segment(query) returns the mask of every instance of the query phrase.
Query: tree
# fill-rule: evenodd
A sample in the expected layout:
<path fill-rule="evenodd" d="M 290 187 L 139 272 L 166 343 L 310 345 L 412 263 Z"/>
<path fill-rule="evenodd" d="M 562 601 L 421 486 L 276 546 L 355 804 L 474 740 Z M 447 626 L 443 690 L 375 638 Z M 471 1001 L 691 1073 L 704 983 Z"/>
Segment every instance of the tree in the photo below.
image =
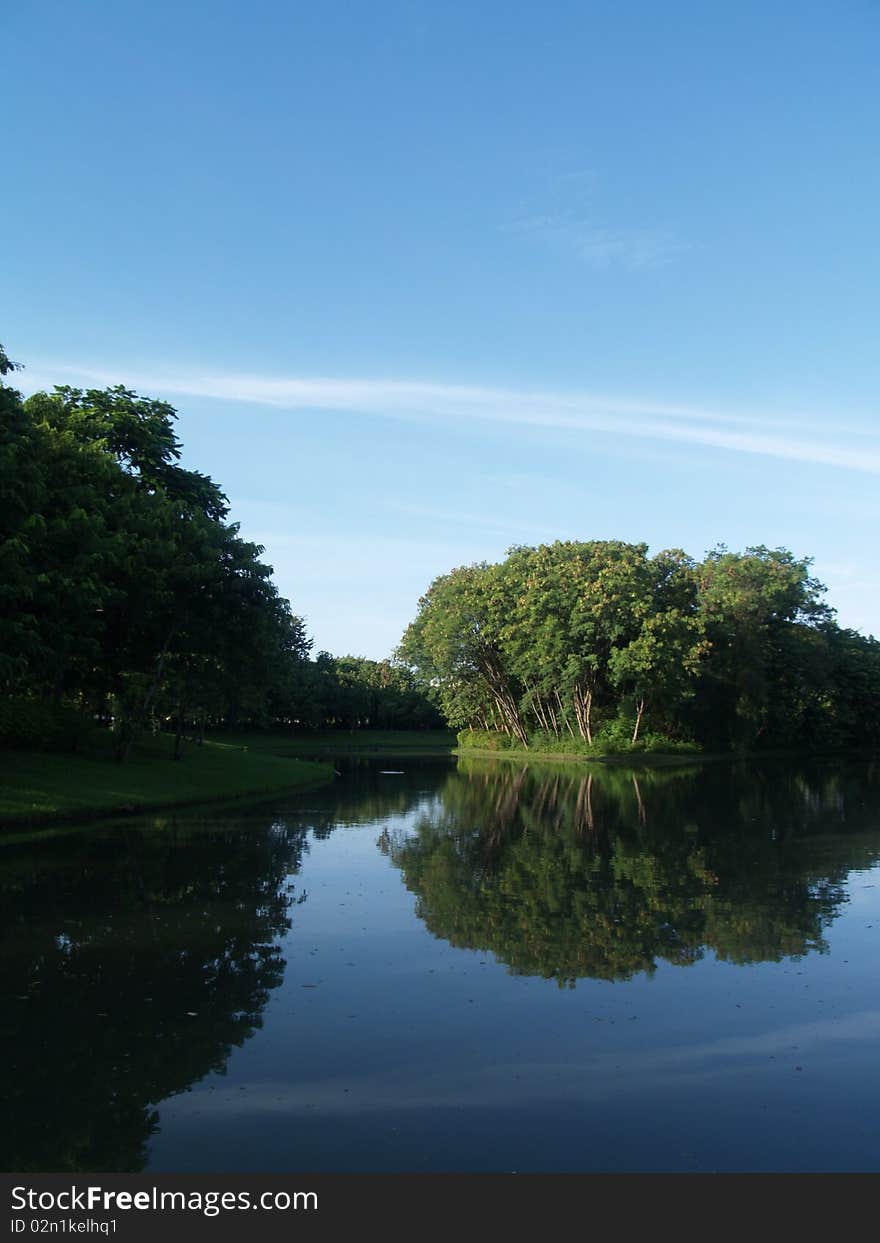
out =
<path fill-rule="evenodd" d="M 513 549 L 503 567 L 510 581 L 509 594 L 515 601 L 503 633 L 512 668 L 528 690 L 528 701 L 539 723 L 559 736 L 560 722 L 571 730 L 570 712 L 583 741 L 592 744 L 595 706 L 607 706 L 612 693 L 611 658 L 615 649 L 635 635 L 650 589 L 645 544 L 631 545 L 619 541 L 557 542 L 551 545 Z"/>
<path fill-rule="evenodd" d="M 702 698 L 719 718 L 710 730 L 736 745 L 751 745 L 769 734 L 773 707 L 779 696 L 778 668 L 774 659 L 792 626 L 815 628 L 828 626 L 833 611 L 820 599 L 826 588 L 809 574 L 811 558 L 798 558 L 784 548 L 748 547 L 743 554 L 731 553 L 723 545 L 709 552 L 697 570 L 705 632 L 712 651 L 706 664 Z"/>
<path fill-rule="evenodd" d="M 77 706 L 85 715 L 111 721 L 117 733 L 119 759 L 125 759 L 139 730 L 152 720 L 175 718 L 178 754 L 185 721 L 234 716 L 254 719 L 265 713 L 270 689 L 283 668 L 306 658 L 309 645 L 301 622 L 277 593 L 260 547 L 241 539 L 237 525 L 228 523 L 228 504 L 219 486 L 205 474 L 182 468 L 173 407 L 120 386 L 101 390 L 60 387 L 22 402 L 18 393 L 0 384 L 0 406 L 6 415 L 0 435 L 0 547 L 9 570 L 2 588 L 6 609 L 0 627 L 3 649 L 0 671 L 8 693 Z M 0 351 L 4 375 L 13 366 Z"/>
<path fill-rule="evenodd" d="M 508 582 L 497 566 L 482 564 L 458 569 L 435 580 L 419 604 L 419 615 L 405 633 L 399 649 L 401 657 L 414 667 L 422 681 L 435 687 L 445 715 L 451 724 L 468 724 L 474 715 L 513 736 L 522 745 L 528 747 L 528 737 L 519 704 L 519 689 L 503 659 L 502 632 L 511 604 Z"/>
<path fill-rule="evenodd" d="M 631 742 L 636 744 L 645 711 L 649 704 L 657 705 L 665 715 L 667 723 L 672 722 L 681 703 L 693 694 L 694 681 L 709 647 L 703 633 L 703 621 L 700 615 L 694 563 L 680 549 L 660 553 L 650 563 L 650 593 L 641 603 L 638 613 L 641 623 L 635 637 L 626 645 L 615 648 L 609 659 L 609 670 L 612 683 L 635 700 L 636 712 Z"/>

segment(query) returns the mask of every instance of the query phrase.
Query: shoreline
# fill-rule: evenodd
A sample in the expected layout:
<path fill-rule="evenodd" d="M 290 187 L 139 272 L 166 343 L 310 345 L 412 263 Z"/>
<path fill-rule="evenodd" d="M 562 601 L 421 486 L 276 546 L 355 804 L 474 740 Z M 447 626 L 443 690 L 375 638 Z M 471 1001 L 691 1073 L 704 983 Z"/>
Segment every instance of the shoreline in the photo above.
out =
<path fill-rule="evenodd" d="M 614 753 L 603 755 L 589 755 L 573 752 L 545 752 L 520 749 L 497 750 L 465 747 L 453 748 L 452 754 L 460 758 L 472 757 L 520 761 L 530 761 L 596 764 L 626 767 L 679 767 L 724 762 L 761 762 L 767 760 L 799 760 L 825 758 L 840 758 L 877 755 L 876 748 L 824 748 L 807 750 L 787 749 L 744 752 L 724 751 L 680 753 L 655 752 Z"/>
<path fill-rule="evenodd" d="M 261 754 L 207 742 L 202 746 L 190 746 L 178 762 L 162 746 L 166 737 L 143 739 L 129 761 L 120 765 L 111 758 L 36 751 L 7 751 L 0 753 L 0 833 L 72 823 L 146 815 L 162 810 L 255 799 L 333 781 L 333 766 L 316 760 Z"/>

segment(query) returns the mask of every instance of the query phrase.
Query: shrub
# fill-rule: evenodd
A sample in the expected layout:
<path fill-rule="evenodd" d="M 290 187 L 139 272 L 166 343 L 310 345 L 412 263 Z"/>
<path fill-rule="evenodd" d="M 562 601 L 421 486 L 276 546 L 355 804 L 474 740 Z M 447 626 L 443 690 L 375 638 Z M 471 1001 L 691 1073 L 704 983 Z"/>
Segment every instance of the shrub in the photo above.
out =
<path fill-rule="evenodd" d="M 0 699 L 0 747 L 5 749 L 59 751 L 75 751 L 94 731 L 94 724 L 76 708 L 44 701 L 23 699 Z"/>
<path fill-rule="evenodd" d="M 699 753 L 702 747 L 692 742 L 672 739 L 660 733 L 645 733 L 633 744 L 632 739 L 633 721 L 622 716 L 603 723 L 594 735 L 592 744 L 567 732 L 559 737 L 545 731 L 533 731 L 529 736 L 529 750 L 535 753 L 567 755 L 580 755 L 587 757 L 649 753 Z M 509 735 L 494 731 L 464 729 L 457 736 L 459 748 L 499 752 L 524 751 L 521 745 Z"/>
<path fill-rule="evenodd" d="M 464 729 L 458 733 L 457 740 L 459 748 L 498 751 L 503 751 L 515 749 L 515 740 L 506 734 L 495 731 Z"/>

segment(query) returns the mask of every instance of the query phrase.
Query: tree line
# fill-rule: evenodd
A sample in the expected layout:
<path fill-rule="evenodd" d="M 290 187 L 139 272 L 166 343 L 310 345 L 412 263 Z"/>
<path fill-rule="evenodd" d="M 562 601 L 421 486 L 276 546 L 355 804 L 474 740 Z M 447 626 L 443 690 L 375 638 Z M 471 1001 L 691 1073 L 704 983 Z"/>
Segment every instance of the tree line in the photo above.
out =
<path fill-rule="evenodd" d="M 592 751 L 667 746 L 735 747 L 874 744 L 880 741 L 880 643 L 837 624 L 808 558 L 758 545 L 738 554 L 720 546 L 698 561 L 677 549 L 649 556 L 647 544 L 597 541 L 514 547 L 502 563 L 457 567 L 431 584 L 392 661 L 313 653 L 305 622 L 278 592 L 260 546 L 242 538 L 220 487 L 210 476 L 182 467 L 173 406 L 120 387 L 82 390 L 65 386 L 24 398 L 1 379 L 17 368 L 0 349 L 0 742 L 75 745 L 84 721 L 112 724 L 120 760 L 144 727 L 174 727 L 177 737 L 220 725 L 271 724 L 310 728 L 424 728 L 448 722 L 468 745 Z"/>
<path fill-rule="evenodd" d="M 84 390 L 63 386 L 25 398 L 10 384 L 0 383 L 0 677 L 0 737 L 6 744 L 73 746 L 94 722 L 113 725 L 117 758 L 125 759 L 142 728 L 173 727 L 179 753 L 182 734 L 225 723 L 409 727 L 440 722 L 408 670 L 390 663 L 321 653 L 313 660 L 305 623 L 278 592 L 260 546 L 243 539 L 220 486 L 206 474 L 183 468 L 174 407 L 119 386 Z M 0 378 L 17 368 L 0 347 Z"/>
<path fill-rule="evenodd" d="M 745 749 L 773 746 L 865 745 L 880 742 L 880 642 L 837 625 L 822 584 L 810 574 L 811 561 L 782 548 L 750 547 L 739 554 L 719 545 L 699 562 L 677 548 L 649 556 L 647 543 L 558 541 L 550 545 L 513 547 L 503 562 L 459 567 L 433 581 L 400 645 L 400 654 L 432 689 L 438 704 L 464 745 L 585 751 L 698 746 Z"/>
<path fill-rule="evenodd" d="M 286 666 L 286 676 L 277 678 L 270 695 L 270 719 L 274 724 L 312 729 L 333 728 L 351 730 L 366 728 L 397 730 L 442 729 L 445 723 L 441 714 L 412 670 L 400 661 L 388 659 L 377 661 L 354 655 L 334 656 L 321 650 L 313 660 Z"/>

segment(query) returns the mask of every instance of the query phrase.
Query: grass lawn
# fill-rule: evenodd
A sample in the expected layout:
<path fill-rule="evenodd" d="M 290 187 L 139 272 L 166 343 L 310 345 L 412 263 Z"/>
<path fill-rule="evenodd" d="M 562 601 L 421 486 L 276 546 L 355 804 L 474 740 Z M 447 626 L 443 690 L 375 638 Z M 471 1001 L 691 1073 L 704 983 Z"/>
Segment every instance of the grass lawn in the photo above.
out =
<path fill-rule="evenodd" d="M 115 763 L 108 740 L 107 751 L 93 756 L 44 752 L 0 751 L 0 825 L 22 824 L 78 815 L 88 816 L 255 795 L 328 780 L 333 776 L 329 766 L 235 745 L 230 741 L 185 744 L 181 761 L 172 759 L 174 740 L 170 736 L 146 737 L 134 747 L 126 764 Z"/>
<path fill-rule="evenodd" d="M 394 754 L 398 755 L 426 753 L 449 752 L 457 744 L 454 732 L 442 730 L 407 731 L 377 730 L 344 730 L 340 729 L 305 733 L 288 730 L 275 730 L 221 733 L 212 735 L 212 741 L 245 747 L 252 752 L 285 757 L 350 754 L 371 755 Z"/>

